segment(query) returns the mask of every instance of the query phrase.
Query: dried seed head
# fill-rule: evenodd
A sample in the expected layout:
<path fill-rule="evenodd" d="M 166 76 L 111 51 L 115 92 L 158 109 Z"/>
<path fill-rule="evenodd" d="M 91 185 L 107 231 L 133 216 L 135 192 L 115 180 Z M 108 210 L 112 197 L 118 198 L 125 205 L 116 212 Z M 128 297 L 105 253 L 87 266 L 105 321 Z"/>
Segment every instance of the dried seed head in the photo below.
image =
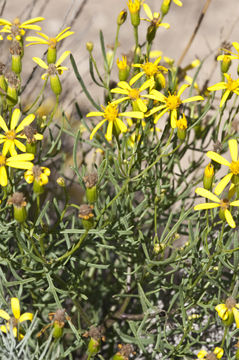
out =
<path fill-rule="evenodd" d="M 119 354 L 125 357 L 125 358 L 129 358 L 130 355 L 134 353 L 134 349 L 132 345 L 131 344 L 121 345 L 122 344 L 118 345 L 119 350 L 120 348 Z"/>
<path fill-rule="evenodd" d="M 23 207 L 25 207 L 27 204 L 25 200 L 24 194 L 21 192 L 15 192 L 8 200 L 8 204 L 10 204 L 20 208 Z"/>
<path fill-rule="evenodd" d="M 91 188 L 97 184 L 98 178 L 98 177 L 97 173 L 92 173 L 88 175 L 87 175 L 83 178 L 86 188 Z"/>
<path fill-rule="evenodd" d="M 93 207 L 92 205 L 84 204 L 80 206 L 79 213 L 79 218 L 81 218 L 87 220 L 93 217 L 94 217 L 94 215 L 92 211 Z"/>
<path fill-rule="evenodd" d="M 57 68 L 56 68 L 55 64 L 51 63 L 52 64 L 49 64 L 47 72 L 48 72 L 49 76 L 52 76 L 58 74 Z"/>
<path fill-rule="evenodd" d="M 96 326 L 91 326 L 90 330 L 83 334 L 85 335 L 82 336 L 86 337 L 90 337 L 97 341 L 102 340 L 100 339 L 104 339 L 104 328 L 102 326 L 94 327 Z"/>
<path fill-rule="evenodd" d="M 37 134 L 37 130 L 31 125 L 27 125 L 29 126 L 25 126 L 21 134 L 21 135 L 25 135 L 27 138 L 27 142 L 30 143 L 35 143 L 36 141 L 35 136 L 33 135 Z"/>
<path fill-rule="evenodd" d="M 36 179 L 40 178 L 41 173 L 42 175 L 42 170 L 40 166 L 36 165 L 34 166 L 33 166 L 32 170 L 34 178 Z"/>
<path fill-rule="evenodd" d="M 22 55 L 22 47 L 17 40 L 13 40 L 13 41 L 9 49 L 10 53 L 13 55 Z"/>
<path fill-rule="evenodd" d="M 57 310 L 56 310 L 53 320 L 53 321 L 57 321 L 61 323 L 64 322 L 65 322 L 66 318 L 65 315 L 65 311 L 67 310 L 63 309 L 59 309 Z"/>
<path fill-rule="evenodd" d="M 9 86 L 13 88 L 17 88 L 19 86 L 20 82 L 17 76 L 14 72 L 10 71 L 6 71 L 5 73 L 5 77 Z"/>
<path fill-rule="evenodd" d="M 236 302 L 234 298 L 233 297 L 229 297 L 228 299 L 227 297 L 225 304 L 228 309 L 231 310 L 236 306 Z"/>

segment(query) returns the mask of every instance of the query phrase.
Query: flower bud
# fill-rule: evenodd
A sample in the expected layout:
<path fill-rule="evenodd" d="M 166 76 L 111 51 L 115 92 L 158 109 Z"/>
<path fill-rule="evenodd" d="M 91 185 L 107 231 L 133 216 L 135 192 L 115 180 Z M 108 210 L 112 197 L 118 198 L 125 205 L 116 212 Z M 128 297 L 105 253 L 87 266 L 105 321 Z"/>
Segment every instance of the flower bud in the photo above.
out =
<path fill-rule="evenodd" d="M 210 162 L 206 167 L 204 172 L 203 183 L 204 188 L 208 190 L 211 190 L 213 181 L 214 173 L 214 168 L 212 164 Z"/>
<path fill-rule="evenodd" d="M 181 118 L 177 120 L 176 121 L 177 133 L 178 139 L 182 140 L 181 141 L 185 140 L 186 136 L 187 122 L 185 115 L 183 114 L 182 118 Z"/>
<path fill-rule="evenodd" d="M 5 66 L 4 64 L 0 62 L 0 86 L 6 93 L 7 91 L 7 84 L 4 74 Z M 1 91 L 0 94 L 1 96 Z"/>
<path fill-rule="evenodd" d="M 129 0 L 128 6 L 130 13 L 131 18 L 131 22 L 134 27 L 138 27 L 140 23 L 140 10 L 141 4 L 140 0 Z"/>
<path fill-rule="evenodd" d="M 88 50 L 90 54 L 93 50 L 94 45 L 93 42 L 87 42 L 86 45 L 87 52 Z"/>
<path fill-rule="evenodd" d="M 221 63 L 221 72 L 223 73 L 227 73 L 231 65 L 231 60 L 229 56 L 227 55 L 223 55 L 223 57 Z"/>
<path fill-rule="evenodd" d="M 98 175 L 95 173 L 93 173 L 88 175 L 83 178 L 86 188 L 86 197 L 90 204 L 96 202 L 98 196 L 97 195 L 97 186 L 96 186 L 98 179 Z"/>
<path fill-rule="evenodd" d="M 120 81 L 126 81 L 129 75 L 130 69 L 129 65 L 127 64 L 127 60 L 126 56 L 123 56 L 121 62 L 118 58 L 117 60 L 118 74 L 118 76 Z"/>
<path fill-rule="evenodd" d="M 94 227 L 94 215 L 92 211 L 93 210 L 93 206 L 91 205 L 84 204 L 80 206 L 79 214 L 78 217 L 82 219 L 82 223 L 85 230 L 89 230 Z"/>
<path fill-rule="evenodd" d="M 125 9 L 123 9 L 119 14 L 117 18 L 117 25 L 121 26 L 119 25 L 121 25 L 126 21 L 127 17 L 127 10 Z"/>
<path fill-rule="evenodd" d="M 60 80 L 57 74 L 53 75 L 51 75 L 50 78 L 50 82 L 51 88 L 55 95 L 58 96 L 61 94 L 62 88 Z"/>
<path fill-rule="evenodd" d="M 163 0 L 163 2 L 161 6 L 161 10 L 162 16 L 164 16 L 168 13 L 170 6 L 171 0 Z"/>
<path fill-rule="evenodd" d="M 13 205 L 14 212 L 14 216 L 15 220 L 21 223 L 25 222 L 27 215 L 26 206 L 27 204 L 25 200 L 24 194 L 20 192 L 16 192 L 9 198 L 8 203 Z"/>
<path fill-rule="evenodd" d="M 65 187 L 65 181 L 63 177 L 59 177 L 59 179 L 58 177 L 56 181 L 59 186 L 64 187 Z"/>

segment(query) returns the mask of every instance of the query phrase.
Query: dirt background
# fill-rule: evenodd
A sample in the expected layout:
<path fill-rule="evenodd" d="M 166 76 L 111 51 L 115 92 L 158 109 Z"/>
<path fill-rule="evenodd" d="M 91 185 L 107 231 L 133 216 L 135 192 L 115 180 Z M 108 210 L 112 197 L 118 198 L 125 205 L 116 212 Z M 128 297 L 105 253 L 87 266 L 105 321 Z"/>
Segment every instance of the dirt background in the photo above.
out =
<path fill-rule="evenodd" d="M 76 34 L 60 43 L 61 47 L 59 53 L 65 50 L 71 50 L 76 60 L 79 70 L 90 90 L 95 91 L 93 84 L 88 75 L 88 54 L 85 47 L 87 41 L 94 41 L 94 56 L 102 65 L 99 42 L 99 29 L 103 31 L 105 38 L 105 43 L 110 46 L 114 41 L 117 15 L 122 9 L 127 7 L 127 0 L 4 0 L 0 0 L 1 17 L 12 20 L 17 16 L 23 21 L 36 16 L 43 16 L 46 20 L 41 24 L 43 32 L 53 37 L 66 27 L 71 25 Z M 239 41 L 238 27 L 239 13 L 239 0 L 212 0 L 194 41 L 181 66 L 186 65 L 196 57 L 200 59 L 206 58 L 205 64 L 200 75 L 201 83 L 212 73 L 214 56 L 223 40 L 234 41 Z M 163 54 L 172 58 L 177 62 L 185 47 L 196 25 L 206 0 L 183 0 L 183 7 L 178 7 L 172 2 L 170 11 L 163 21 L 172 25 L 168 31 L 160 27 L 153 49 L 162 50 Z M 61 77 L 68 95 L 63 97 L 69 112 L 74 97 L 83 107 L 89 107 L 89 103 L 81 91 L 80 86 L 76 80 L 72 70 Z M 120 45 L 117 54 L 120 58 L 122 53 L 128 52 L 133 47 L 133 31 L 129 25 L 130 19 L 128 16 L 127 22 L 121 28 L 119 41 Z M 26 48 L 25 54 L 28 61 L 24 60 L 23 79 L 27 79 L 34 65 L 30 58 L 34 56 L 42 57 L 47 46 L 36 45 Z M 161 0 L 147 0 L 152 11 L 160 11 Z M 142 35 L 149 24 L 143 21 L 140 27 L 139 41 L 144 40 Z M 6 52 L 2 52 L 1 61 L 6 61 Z M 30 93 L 34 92 L 35 86 L 34 83 L 30 89 Z M 96 93 L 97 101 L 101 101 L 100 95 Z M 69 58 L 63 65 L 70 65 Z M 219 71 L 215 71 L 215 78 L 219 75 Z M 142 8 L 141 17 L 145 16 Z M 40 75 L 42 70 L 38 69 Z"/>

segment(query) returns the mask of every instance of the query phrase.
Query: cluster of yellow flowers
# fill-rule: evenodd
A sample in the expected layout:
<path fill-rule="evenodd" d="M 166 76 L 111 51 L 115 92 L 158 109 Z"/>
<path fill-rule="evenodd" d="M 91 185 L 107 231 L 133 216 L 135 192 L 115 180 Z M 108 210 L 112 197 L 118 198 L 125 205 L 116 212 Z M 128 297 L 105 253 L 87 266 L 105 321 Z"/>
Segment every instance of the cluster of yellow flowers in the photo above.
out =
<path fill-rule="evenodd" d="M 11 185 L 13 182 L 13 172 L 8 171 L 8 167 L 27 170 L 24 175 L 25 179 L 27 183 L 33 183 L 33 189 L 36 194 L 40 194 L 43 190 L 43 186 L 48 183 L 48 178 L 50 174 L 50 170 L 45 167 L 32 164 L 36 153 L 36 142 L 43 139 L 43 134 L 39 133 L 32 125 L 35 118 L 35 114 L 31 113 L 24 117 L 21 122 L 20 100 L 19 96 L 20 92 L 22 64 L 22 59 L 24 55 L 24 39 L 28 42 L 27 46 L 38 44 L 43 44 L 48 45 L 47 58 L 47 63 L 39 58 L 33 56 L 33 61 L 47 71 L 41 77 L 46 83 L 49 77 L 52 90 L 56 96 L 57 100 L 62 90 L 60 81 L 58 75 L 68 68 L 60 65 L 71 52 L 66 50 L 57 60 L 57 43 L 74 33 L 67 28 L 62 31 L 55 37 L 50 37 L 40 31 L 41 27 L 35 23 L 45 20 L 43 17 L 37 17 L 21 23 L 19 18 L 16 18 L 11 22 L 5 19 L 0 18 L 0 26 L 2 26 L 0 33 L 7 34 L 7 40 L 11 41 L 10 51 L 11 55 L 11 70 L 7 71 L 4 64 L 1 64 L 0 87 L 1 92 L 0 95 L 2 114 L 3 116 L 0 115 L 0 127 L 2 131 L 0 134 L 0 144 L 2 144 L 2 149 L 0 153 L 0 186 L 7 187 L 10 178 Z M 25 38 L 25 34 L 27 30 L 32 30 L 36 31 L 38 36 L 29 36 Z M 20 205 L 17 202 L 17 206 L 27 206 L 25 200 L 21 198 Z M 14 205 L 14 196 L 10 202 Z M 5 39 L 1 35 L 1 40 Z"/>
<path fill-rule="evenodd" d="M 218 207 L 220 208 L 219 215 L 222 220 L 226 220 L 229 225 L 234 229 L 236 225 L 229 208 L 239 206 L 238 194 L 239 174 L 238 144 L 236 139 L 229 139 L 228 144 L 231 157 L 231 161 L 229 161 L 214 151 L 208 151 L 207 156 L 213 161 L 209 165 L 210 169 L 206 168 L 204 177 L 208 177 L 209 181 L 209 185 L 202 188 L 198 188 L 195 190 L 197 194 L 206 198 L 212 201 L 204 204 L 195 205 L 195 210 L 211 209 Z M 208 90 L 211 91 L 223 90 L 220 102 L 220 108 L 223 110 L 228 100 L 232 97 L 233 93 L 239 96 L 239 79 L 233 80 L 230 74 L 227 73 L 231 64 L 231 60 L 235 59 L 239 60 L 239 43 L 233 41 L 232 46 L 237 50 L 237 55 L 227 49 L 223 49 L 225 54 L 217 56 L 217 60 L 221 62 L 222 75 L 226 80 L 209 87 Z M 214 174 L 214 170 L 213 162 L 228 167 L 229 172 L 219 182 L 214 189 L 214 194 L 211 191 Z M 225 189 L 229 182 L 231 182 L 227 196 L 222 199 L 218 197 Z"/>

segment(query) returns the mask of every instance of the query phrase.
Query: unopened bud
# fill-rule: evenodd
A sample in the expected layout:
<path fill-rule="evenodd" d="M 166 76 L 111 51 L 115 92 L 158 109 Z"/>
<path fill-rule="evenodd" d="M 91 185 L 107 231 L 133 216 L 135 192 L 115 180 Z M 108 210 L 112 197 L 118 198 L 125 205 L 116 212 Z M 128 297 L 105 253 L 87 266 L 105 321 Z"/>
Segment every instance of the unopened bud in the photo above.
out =
<path fill-rule="evenodd" d="M 48 47 L 47 56 L 47 60 L 48 64 L 55 64 L 56 60 L 56 48 Z"/>
<path fill-rule="evenodd" d="M 91 53 L 93 50 L 94 45 L 93 42 L 87 42 L 86 45 L 86 49 Z"/>
<path fill-rule="evenodd" d="M 63 177 L 59 177 L 59 179 L 58 177 L 56 181 L 59 186 L 64 187 L 65 187 L 65 181 Z"/>
<path fill-rule="evenodd" d="M 161 6 L 161 10 L 162 16 L 164 16 L 168 13 L 170 6 L 171 0 L 163 0 L 163 2 Z"/>
<path fill-rule="evenodd" d="M 211 190 L 213 181 L 214 173 L 214 168 L 212 164 L 210 162 L 206 167 L 204 172 L 203 183 L 204 188 L 208 190 Z"/>
<path fill-rule="evenodd" d="M 121 25 L 126 21 L 127 17 L 127 10 L 125 9 L 123 9 L 119 14 L 117 18 L 117 24 L 120 25 Z"/>
<path fill-rule="evenodd" d="M 53 75 L 51 75 L 50 78 L 50 82 L 51 88 L 55 95 L 58 96 L 61 94 L 62 88 L 60 80 L 57 74 Z"/>

